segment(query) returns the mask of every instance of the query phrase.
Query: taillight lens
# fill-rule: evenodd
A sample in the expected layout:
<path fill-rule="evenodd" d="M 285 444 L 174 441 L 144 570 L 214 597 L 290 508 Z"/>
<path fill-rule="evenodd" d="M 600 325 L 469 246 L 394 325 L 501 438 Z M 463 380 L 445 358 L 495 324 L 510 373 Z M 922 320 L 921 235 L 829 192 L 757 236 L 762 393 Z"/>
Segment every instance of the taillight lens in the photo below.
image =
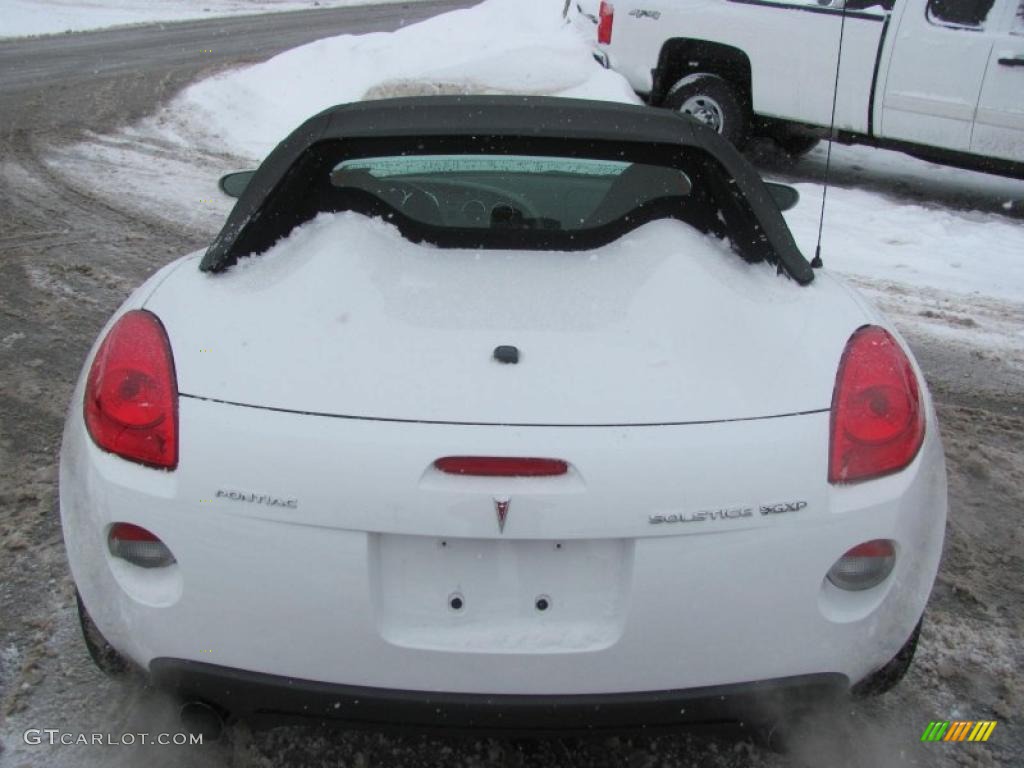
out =
<path fill-rule="evenodd" d="M 166 545 L 155 535 L 142 527 L 126 523 L 117 523 L 111 527 L 108 539 L 108 548 L 112 555 L 139 567 L 148 568 L 164 567 L 175 563 L 175 558 Z"/>
<path fill-rule="evenodd" d="M 598 44 L 611 44 L 612 33 L 612 29 L 614 21 L 614 6 L 610 3 L 601 1 L 599 8 L 599 17 L 597 31 Z"/>
<path fill-rule="evenodd" d="M 444 473 L 471 476 L 504 477 L 541 477 L 565 475 L 568 471 L 568 462 L 556 459 L 534 458 L 498 457 L 454 456 L 435 460 L 435 467 Z"/>
<path fill-rule="evenodd" d="M 848 591 L 861 591 L 874 587 L 886 579 L 895 565 L 895 547 L 890 540 L 870 540 L 850 549 L 832 566 L 828 573 L 828 578 L 835 586 Z"/>
<path fill-rule="evenodd" d="M 166 469 L 175 469 L 178 461 L 177 386 L 172 354 L 166 333 L 157 316 L 143 310 L 132 310 L 123 315 L 112 327 L 98 350 L 89 372 L 85 392 L 84 415 L 88 433 L 99 447 L 131 461 Z"/>
<path fill-rule="evenodd" d="M 876 326 L 864 326 L 856 331 L 847 344 L 840 363 L 832 401 L 829 473 L 830 483 L 850 483 L 862 481 L 899 471 L 911 463 L 919 451 L 924 438 L 925 420 L 917 379 L 909 360 L 895 339 L 885 330 Z"/>

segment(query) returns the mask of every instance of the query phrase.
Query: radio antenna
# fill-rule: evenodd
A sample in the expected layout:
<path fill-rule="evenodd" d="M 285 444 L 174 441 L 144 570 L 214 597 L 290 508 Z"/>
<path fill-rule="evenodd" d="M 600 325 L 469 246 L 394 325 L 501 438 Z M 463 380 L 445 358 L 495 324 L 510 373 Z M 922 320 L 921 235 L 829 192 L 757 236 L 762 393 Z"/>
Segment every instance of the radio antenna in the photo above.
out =
<path fill-rule="evenodd" d="M 835 122 L 837 99 L 846 16 L 847 0 L 839 0 L 842 4 L 840 30 L 836 62 L 832 106 L 826 156 L 826 164 L 822 199 L 819 220 L 819 226 L 815 254 L 811 262 L 812 268 L 819 268 L 823 266 L 821 255 L 821 247 L 823 226 L 830 172 L 832 146 L 835 134 Z"/>

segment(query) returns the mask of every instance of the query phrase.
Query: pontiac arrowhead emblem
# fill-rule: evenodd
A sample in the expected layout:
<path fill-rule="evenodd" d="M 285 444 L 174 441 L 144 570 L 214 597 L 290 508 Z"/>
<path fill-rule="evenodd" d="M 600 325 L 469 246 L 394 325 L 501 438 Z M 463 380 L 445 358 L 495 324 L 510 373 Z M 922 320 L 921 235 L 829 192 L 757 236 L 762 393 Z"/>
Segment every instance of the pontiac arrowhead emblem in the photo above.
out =
<path fill-rule="evenodd" d="M 503 533 L 508 513 L 510 503 L 510 499 L 507 497 L 496 497 L 494 500 L 498 521 L 499 531 Z"/>

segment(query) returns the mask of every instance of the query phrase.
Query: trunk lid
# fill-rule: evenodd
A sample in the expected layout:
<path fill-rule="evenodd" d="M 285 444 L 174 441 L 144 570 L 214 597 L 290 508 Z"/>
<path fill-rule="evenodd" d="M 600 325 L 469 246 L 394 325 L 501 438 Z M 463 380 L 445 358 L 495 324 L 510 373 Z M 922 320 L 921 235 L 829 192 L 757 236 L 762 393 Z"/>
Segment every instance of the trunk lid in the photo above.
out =
<path fill-rule="evenodd" d="M 263 254 L 244 259 L 221 275 L 201 273 L 193 256 L 158 287 L 145 305 L 162 319 L 170 335 L 181 394 L 242 404 L 318 414 L 394 420 L 535 425 L 616 425 L 703 422 L 768 417 L 829 408 L 839 358 L 850 334 L 868 318 L 842 285 L 824 276 L 803 288 L 764 264 L 746 264 L 724 244 L 674 220 L 654 221 L 601 248 L 583 252 L 451 250 L 409 243 L 389 224 L 351 213 L 320 215 Z M 497 362 L 493 351 L 504 344 L 519 349 L 518 364 Z"/>

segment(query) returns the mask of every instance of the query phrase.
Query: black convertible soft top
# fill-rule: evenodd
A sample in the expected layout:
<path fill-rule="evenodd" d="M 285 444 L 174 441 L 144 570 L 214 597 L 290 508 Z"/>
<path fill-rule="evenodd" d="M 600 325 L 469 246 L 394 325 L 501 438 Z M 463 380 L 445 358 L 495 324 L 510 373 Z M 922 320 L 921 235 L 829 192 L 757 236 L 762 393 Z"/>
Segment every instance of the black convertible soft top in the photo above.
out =
<path fill-rule="evenodd" d="M 442 146 L 446 152 L 516 151 L 539 155 L 571 152 L 580 157 L 621 157 L 635 161 L 641 156 L 664 162 L 686 148 L 701 150 L 719 163 L 728 176 L 731 193 L 742 197 L 756 220 L 754 237 L 764 242 L 763 257 L 802 285 L 813 281 L 813 270 L 799 250 L 773 198 L 757 172 L 732 145 L 704 126 L 673 111 L 611 102 L 532 96 L 430 96 L 351 103 L 332 107 L 307 120 L 279 144 L 261 164 L 203 258 L 199 269 L 209 272 L 222 272 L 243 256 L 274 243 L 253 234 L 260 227 L 281 236 L 289 231 L 273 224 L 275 199 L 295 192 L 303 164 L 323 146 L 346 143 L 352 156 L 366 156 L 385 147 L 394 154 L 421 154 Z"/>

